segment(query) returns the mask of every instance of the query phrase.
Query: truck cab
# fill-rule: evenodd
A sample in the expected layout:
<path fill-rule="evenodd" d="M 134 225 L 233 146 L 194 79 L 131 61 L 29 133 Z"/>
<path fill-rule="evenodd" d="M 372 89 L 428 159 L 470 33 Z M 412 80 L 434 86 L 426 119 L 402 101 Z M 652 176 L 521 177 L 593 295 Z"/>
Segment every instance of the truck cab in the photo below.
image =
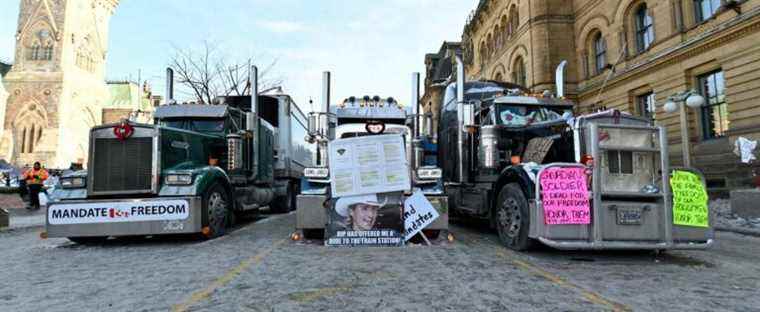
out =
<path fill-rule="evenodd" d="M 288 95 L 258 95 L 255 87 L 252 96 L 218 98 L 216 105 L 179 104 L 171 100 L 156 109 L 153 124 L 140 124 L 125 120 L 115 124 L 96 126 L 90 130 L 89 168 L 61 178 L 61 186 L 52 197 L 57 200 L 49 205 L 46 228 L 48 237 L 67 237 L 80 243 L 114 236 L 200 233 L 208 237 L 222 236 L 238 214 L 255 212 L 268 205 L 272 211 L 288 211 L 295 208 L 295 198 L 304 168 L 312 165 L 314 156 L 299 134 L 306 132 L 304 115 Z M 171 95 L 172 70 L 168 70 L 168 95 Z M 254 87 L 257 79 L 257 69 L 253 67 L 251 72 Z"/>
<path fill-rule="evenodd" d="M 699 180 L 702 174 L 691 168 L 670 168 L 666 129 L 647 120 L 614 110 L 579 116 L 573 115 L 573 103 L 563 98 L 560 89 L 555 97 L 550 92 L 531 94 L 521 87 L 509 84 L 485 81 L 464 82 L 464 74 L 460 70 L 456 83 L 449 84 L 444 97 L 438 131 L 439 157 L 452 214 L 463 217 L 487 220 L 496 229 L 503 244 L 510 249 L 525 250 L 538 242 L 559 249 L 706 249 L 712 242 L 713 233 L 709 225 L 687 226 L 677 223 L 674 217 L 674 193 L 670 188 L 670 178 L 685 172 Z M 564 186 L 579 192 L 566 192 L 556 196 L 546 192 L 557 177 L 556 172 L 573 174 L 576 180 Z M 560 200 L 566 206 L 576 205 L 580 210 L 550 210 Z M 570 218 L 571 213 L 583 217 Z"/>
<path fill-rule="evenodd" d="M 327 159 L 327 148 L 331 140 L 380 134 L 401 134 L 405 142 L 407 158 L 410 164 L 412 187 L 420 189 L 438 211 L 440 217 L 425 229 L 445 238 L 448 227 L 448 198 L 444 196 L 441 171 L 436 165 L 436 161 L 424 161 L 425 156 L 422 136 L 419 132 L 418 98 L 413 91 L 412 107 L 413 111 L 410 115 L 394 98 L 382 98 L 378 96 L 349 97 L 335 105 L 329 105 L 329 73 L 325 72 L 323 106 L 322 111 L 310 114 L 309 139 L 318 146 L 319 161 L 315 167 L 305 169 L 301 187 L 301 193 L 297 199 L 297 220 L 295 238 L 303 237 L 322 239 L 327 221 L 327 210 L 326 203 L 330 196 L 330 170 Z M 417 79 L 415 85 L 419 87 L 419 73 L 412 77 Z M 407 190 L 405 196 L 411 195 L 412 190 Z"/>

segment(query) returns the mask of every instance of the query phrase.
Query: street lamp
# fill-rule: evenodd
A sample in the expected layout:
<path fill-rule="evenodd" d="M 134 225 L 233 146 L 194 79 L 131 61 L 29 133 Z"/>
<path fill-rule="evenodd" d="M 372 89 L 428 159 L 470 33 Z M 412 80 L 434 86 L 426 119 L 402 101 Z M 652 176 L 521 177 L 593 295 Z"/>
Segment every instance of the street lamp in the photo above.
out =
<path fill-rule="evenodd" d="M 673 113 L 678 109 L 680 112 L 680 116 L 681 136 L 683 161 L 685 167 L 691 167 L 690 150 L 690 142 L 688 132 L 688 121 L 686 111 L 686 106 L 696 109 L 702 107 L 705 103 L 705 98 L 694 90 L 690 90 L 675 94 L 669 97 L 663 108 L 668 113 Z M 685 105 L 679 105 L 677 104 L 685 101 Z"/>

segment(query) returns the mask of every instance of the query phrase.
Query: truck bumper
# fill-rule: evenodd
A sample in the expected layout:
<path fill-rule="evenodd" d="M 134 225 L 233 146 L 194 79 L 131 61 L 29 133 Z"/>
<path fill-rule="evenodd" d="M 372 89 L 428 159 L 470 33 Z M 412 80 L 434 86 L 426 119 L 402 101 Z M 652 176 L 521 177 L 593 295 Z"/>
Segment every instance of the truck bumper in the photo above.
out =
<path fill-rule="evenodd" d="M 297 196 L 296 202 L 297 208 L 296 213 L 297 217 L 296 230 L 311 230 L 324 229 L 327 223 L 327 211 L 324 204 L 327 199 L 327 195 L 310 195 L 302 194 Z M 426 195 L 426 197 L 436 209 L 439 214 L 439 218 L 425 228 L 428 230 L 448 230 L 449 221 L 448 214 L 449 209 L 448 202 L 448 197 L 444 195 Z M 409 197 L 405 194 L 405 198 Z"/>
<path fill-rule="evenodd" d="M 657 242 L 637 242 L 615 241 L 587 242 L 554 240 L 542 237 L 537 237 L 538 241 L 550 247 L 562 250 L 662 250 L 685 249 L 705 249 L 712 245 L 714 239 L 709 239 L 703 242 L 679 242 L 675 243 Z"/>
<path fill-rule="evenodd" d="M 61 201 L 49 204 L 46 219 L 46 227 L 47 237 L 85 237 L 108 236 L 152 235 L 169 234 L 198 233 L 202 231 L 202 201 L 200 197 L 171 197 L 166 198 L 126 199 L 84 200 Z M 187 217 L 182 219 L 139 221 L 109 222 L 100 222 L 65 224 L 55 221 L 51 223 L 52 212 L 63 208 L 72 209 L 79 207 L 98 207 L 95 209 L 108 209 L 109 204 L 144 206 L 156 205 L 168 201 L 187 201 Z"/>

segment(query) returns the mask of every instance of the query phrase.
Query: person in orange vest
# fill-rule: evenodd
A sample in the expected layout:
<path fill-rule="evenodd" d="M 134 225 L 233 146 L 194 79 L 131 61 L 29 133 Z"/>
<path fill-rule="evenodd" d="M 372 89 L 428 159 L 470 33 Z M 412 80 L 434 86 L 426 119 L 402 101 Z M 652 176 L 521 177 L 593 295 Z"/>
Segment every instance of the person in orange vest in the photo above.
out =
<path fill-rule="evenodd" d="M 48 174 L 46 170 L 42 168 L 39 162 L 35 162 L 32 168 L 26 171 L 23 176 L 29 190 L 30 200 L 31 206 L 28 208 L 36 210 L 40 208 L 39 198 L 39 194 L 43 187 L 43 182 L 48 178 Z"/>

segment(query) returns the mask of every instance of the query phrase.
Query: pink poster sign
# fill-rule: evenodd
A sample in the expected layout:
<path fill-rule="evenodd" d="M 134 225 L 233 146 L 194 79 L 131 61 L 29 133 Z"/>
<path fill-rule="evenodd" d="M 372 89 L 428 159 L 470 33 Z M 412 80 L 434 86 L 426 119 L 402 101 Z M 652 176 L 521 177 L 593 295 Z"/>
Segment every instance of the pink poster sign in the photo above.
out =
<path fill-rule="evenodd" d="M 590 224 L 591 220 L 587 184 L 587 176 L 584 168 L 574 167 L 563 168 L 559 167 L 553 167 L 544 170 L 540 175 L 541 191 L 545 220 L 545 224 Z"/>

